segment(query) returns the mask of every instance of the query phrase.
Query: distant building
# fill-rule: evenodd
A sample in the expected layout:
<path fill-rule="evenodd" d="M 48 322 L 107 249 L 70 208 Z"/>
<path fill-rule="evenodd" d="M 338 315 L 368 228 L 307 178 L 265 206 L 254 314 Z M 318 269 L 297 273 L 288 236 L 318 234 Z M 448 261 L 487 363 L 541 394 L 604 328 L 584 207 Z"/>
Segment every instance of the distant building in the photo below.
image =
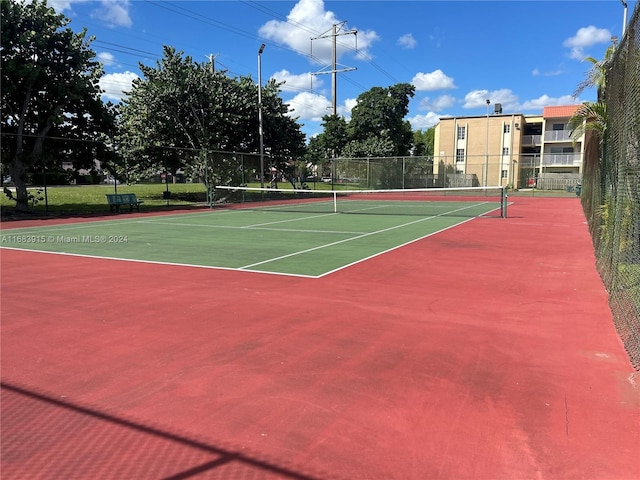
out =
<path fill-rule="evenodd" d="M 435 128 L 434 147 L 434 175 L 437 179 L 435 183 L 444 186 L 511 186 L 515 188 L 565 189 L 574 187 L 581 179 L 584 150 L 584 136 L 573 139 L 567 123 L 580 105 L 544 107 L 542 115 L 504 114 L 500 105 L 496 103 L 494 112 L 483 116 L 452 117 L 442 118 Z"/>

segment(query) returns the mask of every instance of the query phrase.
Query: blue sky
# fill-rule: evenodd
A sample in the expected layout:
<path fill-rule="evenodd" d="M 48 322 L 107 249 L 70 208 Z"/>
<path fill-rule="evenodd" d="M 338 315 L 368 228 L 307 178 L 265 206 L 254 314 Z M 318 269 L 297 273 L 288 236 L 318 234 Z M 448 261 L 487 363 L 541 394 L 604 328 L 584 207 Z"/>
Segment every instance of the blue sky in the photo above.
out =
<path fill-rule="evenodd" d="M 337 110 L 348 119 L 357 96 L 375 86 L 386 87 L 399 83 L 411 83 L 417 88 L 407 118 L 415 130 L 434 126 L 440 117 L 486 114 L 486 99 L 502 104 L 503 113 L 541 114 L 543 106 L 572 104 L 595 99 L 595 91 L 586 91 L 576 100 L 572 94 L 589 69 L 585 56 L 601 59 L 613 36 L 621 37 L 624 11 L 621 0 L 589 1 L 331 1 L 327 0 L 263 1 L 49 0 L 49 4 L 72 19 L 71 28 L 77 31 L 84 27 L 97 38 L 92 46 L 104 64 L 106 74 L 101 83 L 106 97 L 117 102 L 139 74 L 138 62 L 151 66 L 162 57 L 162 45 L 171 45 L 199 62 L 213 61 L 216 69 L 227 70 L 230 76 L 250 75 L 258 81 L 258 50 L 263 42 L 266 46 L 261 58 L 263 82 L 272 77 L 284 82 L 282 96 L 309 137 L 321 132 L 321 116 L 332 113 L 332 77 L 325 73 L 331 70 L 331 38 L 321 38 L 331 33 L 333 24 L 340 24 L 337 51 L 339 68 L 355 68 L 337 75 Z M 631 17 L 637 2 L 629 0 L 627 18 Z"/>

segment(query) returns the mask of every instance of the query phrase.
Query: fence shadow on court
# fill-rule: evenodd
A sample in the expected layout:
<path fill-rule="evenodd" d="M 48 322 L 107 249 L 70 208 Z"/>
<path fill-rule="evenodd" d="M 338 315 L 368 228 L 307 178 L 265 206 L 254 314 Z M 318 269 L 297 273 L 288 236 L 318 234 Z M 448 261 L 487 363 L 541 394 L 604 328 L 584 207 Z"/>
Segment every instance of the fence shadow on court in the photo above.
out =
<path fill-rule="evenodd" d="M 317 480 L 328 476 L 302 473 L 295 467 L 283 466 L 280 460 L 273 461 L 260 459 L 255 455 L 239 452 L 238 448 L 217 446 L 205 441 L 79 404 L 57 396 L 7 382 L 1 382 L 2 402 L 2 464 L 3 478 L 18 478 L 46 476 L 50 478 L 114 478 L 185 479 L 203 475 L 209 478 L 277 478 L 297 480 Z"/>

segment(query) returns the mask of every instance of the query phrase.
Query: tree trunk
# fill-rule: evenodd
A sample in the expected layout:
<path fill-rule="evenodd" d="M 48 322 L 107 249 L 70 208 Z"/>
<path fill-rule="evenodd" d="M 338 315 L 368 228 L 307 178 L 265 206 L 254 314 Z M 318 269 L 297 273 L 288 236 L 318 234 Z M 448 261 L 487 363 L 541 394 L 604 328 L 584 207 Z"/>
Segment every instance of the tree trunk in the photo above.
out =
<path fill-rule="evenodd" d="M 26 181 L 26 166 L 24 161 L 17 155 L 13 158 L 11 175 L 16 188 L 16 211 L 25 212 L 29 211 L 27 186 Z"/>
<path fill-rule="evenodd" d="M 22 147 L 23 143 L 22 128 L 19 129 L 19 133 L 16 138 L 17 144 L 17 152 L 12 161 L 12 179 L 16 187 L 16 211 L 25 212 L 29 211 L 29 202 L 26 180 L 26 175 L 29 168 L 35 164 L 38 159 L 42 156 L 44 141 L 53 124 L 54 115 L 52 113 L 47 120 L 45 125 L 39 133 L 34 143 L 31 153 L 27 156 Z M 57 107 L 54 112 L 59 109 Z"/>

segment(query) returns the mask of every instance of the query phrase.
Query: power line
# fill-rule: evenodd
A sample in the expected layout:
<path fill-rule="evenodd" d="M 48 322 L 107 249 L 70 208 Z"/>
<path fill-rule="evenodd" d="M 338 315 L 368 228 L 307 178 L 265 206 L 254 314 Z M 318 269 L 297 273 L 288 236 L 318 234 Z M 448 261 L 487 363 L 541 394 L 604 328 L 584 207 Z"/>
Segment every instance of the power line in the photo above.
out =
<path fill-rule="evenodd" d="M 332 99 L 333 115 L 337 115 L 337 73 L 355 70 L 355 67 L 344 67 L 339 70 L 337 68 L 337 36 L 350 35 L 350 34 L 357 35 L 357 31 L 353 30 L 341 30 L 346 22 L 332 25 L 331 35 L 326 32 L 317 37 L 311 39 L 312 41 L 318 39 L 331 37 L 332 41 L 332 62 L 331 66 L 332 70 L 329 72 L 322 72 L 324 71 L 316 72 L 314 75 L 325 73 L 332 73 Z"/>
<path fill-rule="evenodd" d="M 155 57 L 159 56 L 157 53 L 149 52 L 142 50 L 114 43 L 96 39 L 93 43 L 108 45 L 114 47 L 118 47 L 119 49 L 123 49 L 122 53 L 130 54 L 132 55 L 136 54 L 141 53 Z M 133 52 L 135 53 L 130 53 L 129 51 Z"/>
<path fill-rule="evenodd" d="M 146 0 L 149 4 L 204 24 L 211 25 L 239 36 L 252 39 L 256 38 L 255 33 L 249 32 L 224 22 L 216 20 L 182 6 L 159 0 Z M 317 30 L 289 18 L 255 1 L 241 1 L 244 5 L 262 12 L 270 17 L 281 21 L 285 21 L 291 26 L 312 34 L 317 34 Z M 96 40 L 97 45 L 107 50 L 133 56 L 143 56 L 158 59 L 160 55 L 144 50 L 106 41 Z M 385 76 L 397 83 L 397 79 L 374 61 L 371 57 L 356 48 L 341 42 L 335 42 L 341 48 L 354 52 Z M 296 54 L 305 56 L 316 62 L 322 62 L 310 53 L 265 40 L 264 41 L 275 48 L 291 51 Z M 243 75 L 231 70 L 227 65 L 216 59 L 216 63 L 224 67 L 226 72 L 238 76 Z M 351 79 L 344 78 L 347 82 L 366 92 L 366 87 Z M 301 87 L 293 87 L 288 90 L 313 92 L 313 88 L 305 89 Z M 312 105 L 305 105 L 311 109 L 319 110 Z M 112 81 L 111 85 L 116 84 Z"/>

